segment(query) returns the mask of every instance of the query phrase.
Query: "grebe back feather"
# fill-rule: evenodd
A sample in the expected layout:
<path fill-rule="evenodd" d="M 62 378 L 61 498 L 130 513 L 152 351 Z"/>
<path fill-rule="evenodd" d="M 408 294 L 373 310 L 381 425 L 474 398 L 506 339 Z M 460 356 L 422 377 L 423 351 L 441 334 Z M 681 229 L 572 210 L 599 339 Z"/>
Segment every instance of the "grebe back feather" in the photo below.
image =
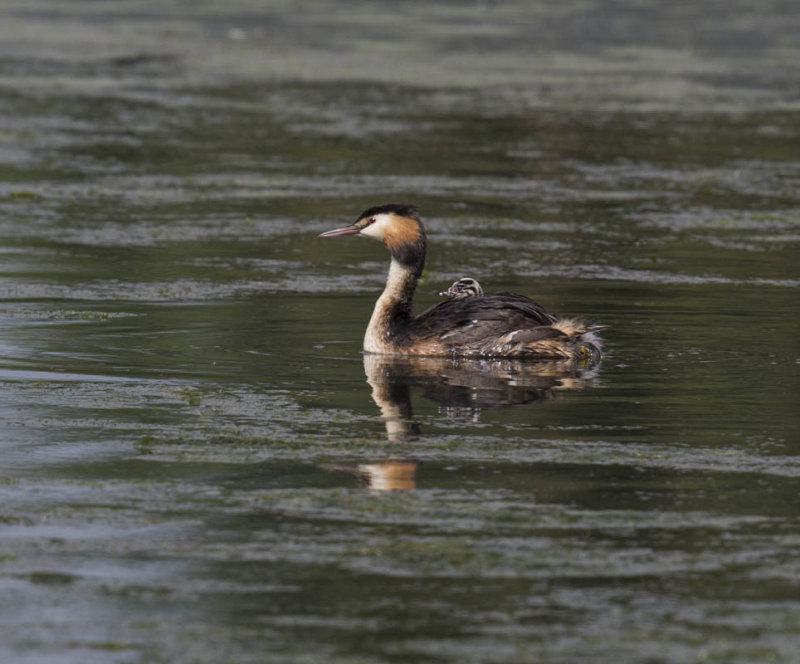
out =
<path fill-rule="evenodd" d="M 415 355 L 497 357 L 521 357 L 540 359 L 596 360 L 600 358 L 600 341 L 595 333 L 601 327 L 580 318 L 563 319 L 553 316 L 527 297 L 510 293 L 491 293 L 476 297 L 451 298 L 438 303 L 416 316 L 412 314 L 413 295 L 425 263 L 426 235 L 415 206 L 406 204 L 387 204 L 366 209 L 352 225 L 336 228 L 321 234 L 320 237 L 362 235 L 383 242 L 390 252 L 391 260 L 385 289 L 377 301 L 364 338 L 365 352 L 400 355 Z"/>

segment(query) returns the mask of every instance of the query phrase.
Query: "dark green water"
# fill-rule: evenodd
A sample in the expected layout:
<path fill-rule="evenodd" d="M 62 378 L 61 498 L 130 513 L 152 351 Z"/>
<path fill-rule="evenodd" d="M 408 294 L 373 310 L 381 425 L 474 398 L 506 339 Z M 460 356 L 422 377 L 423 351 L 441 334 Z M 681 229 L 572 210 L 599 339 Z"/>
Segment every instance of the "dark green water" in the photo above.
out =
<path fill-rule="evenodd" d="M 800 418 L 797 413 L 800 357 L 800 9 L 787 1 L 678 5 L 650 2 L 508 3 L 60 2 L 0 2 L 0 661 L 39 662 L 500 662 L 796 662 L 800 643 Z M 417 305 L 421 310 L 458 276 L 477 276 L 486 288 L 527 293 L 554 312 L 586 315 L 606 324 L 604 362 L 590 374 L 555 376 L 545 368 L 507 363 L 365 363 L 359 345 L 388 262 L 380 245 L 355 239 L 319 240 L 318 232 L 353 220 L 364 207 L 399 199 L 420 205 L 431 247 Z"/>

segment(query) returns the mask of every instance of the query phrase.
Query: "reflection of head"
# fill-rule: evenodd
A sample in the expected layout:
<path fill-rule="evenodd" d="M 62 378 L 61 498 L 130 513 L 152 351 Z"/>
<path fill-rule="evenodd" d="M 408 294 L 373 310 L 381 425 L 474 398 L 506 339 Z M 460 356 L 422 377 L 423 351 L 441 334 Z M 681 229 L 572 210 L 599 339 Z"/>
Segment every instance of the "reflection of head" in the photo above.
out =
<path fill-rule="evenodd" d="M 377 490 L 406 490 L 416 488 L 416 471 L 419 463 L 411 459 L 389 459 L 375 464 L 363 464 L 358 467 L 362 474 L 361 479 L 364 486 Z"/>
<path fill-rule="evenodd" d="M 466 277 L 456 281 L 445 291 L 440 292 L 439 295 L 453 299 L 459 299 L 469 297 L 475 297 L 482 296 L 484 293 L 482 288 L 478 281 L 472 278 Z"/>
<path fill-rule="evenodd" d="M 407 490 L 416 488 L 416 471 L 419 465 L 416 460 L 407 458 L 390 458 L 379 462 L 370 464 L 360 464 L 356 466 L 347 466 L 335 464 L 321 466 L 328 470 L 349 472 L 358 479 L 360 486 L 380 491 L 393 490 Z"/>

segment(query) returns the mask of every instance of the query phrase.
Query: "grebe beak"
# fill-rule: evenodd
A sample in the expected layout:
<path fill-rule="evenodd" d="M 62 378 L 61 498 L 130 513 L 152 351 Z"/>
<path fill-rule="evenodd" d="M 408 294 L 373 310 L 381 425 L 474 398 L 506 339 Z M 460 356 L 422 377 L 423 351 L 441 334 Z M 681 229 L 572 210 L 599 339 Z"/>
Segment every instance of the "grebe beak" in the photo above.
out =
<path fill-rule="evenodd" d="M 358 234 L 362 229 L 361 227 L 354 225 L 350 225 L 329 230 L 318 235 L 318 237 L 333 237 L 347 235 Z"/>

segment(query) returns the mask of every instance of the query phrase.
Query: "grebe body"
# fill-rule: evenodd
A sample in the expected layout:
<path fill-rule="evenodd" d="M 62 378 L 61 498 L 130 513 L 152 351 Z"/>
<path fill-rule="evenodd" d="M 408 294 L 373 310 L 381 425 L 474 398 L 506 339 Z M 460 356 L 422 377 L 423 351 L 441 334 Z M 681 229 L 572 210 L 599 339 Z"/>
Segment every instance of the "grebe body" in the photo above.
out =
<path fill-rule="evenodd" d="M 440 292 L 439 295 L 445 297 L 453 299 L 458 299 L 468 297 L 477 297 L 482 296 L 484 292 L 479 282 L 473 278 L 465 277 L 456 281 L 445 291 Z"/>
<path fill-rule="evenodd" d="M 527 297 L 509 293 L 491 293 L 478 296 L 452 297 L 438 303 L 415 317 L 412 312 L 413 295 L 424 266 L 426 250 L 426 234 L 413 205 L 389 204 L 366 209 L 353 224 L 322 233 L 320 237 L 362 235 L 383 242 L 392 255 L 385 289 L 377 301 L 365 334 L 364 347 L 365 352 L 382 354 L 481 357 L 520 357 L 538 359 L 596 360 L 600 358 L 600 342 L 595 332 L 601 327 L 579 318 L 556 318 Z"/>

